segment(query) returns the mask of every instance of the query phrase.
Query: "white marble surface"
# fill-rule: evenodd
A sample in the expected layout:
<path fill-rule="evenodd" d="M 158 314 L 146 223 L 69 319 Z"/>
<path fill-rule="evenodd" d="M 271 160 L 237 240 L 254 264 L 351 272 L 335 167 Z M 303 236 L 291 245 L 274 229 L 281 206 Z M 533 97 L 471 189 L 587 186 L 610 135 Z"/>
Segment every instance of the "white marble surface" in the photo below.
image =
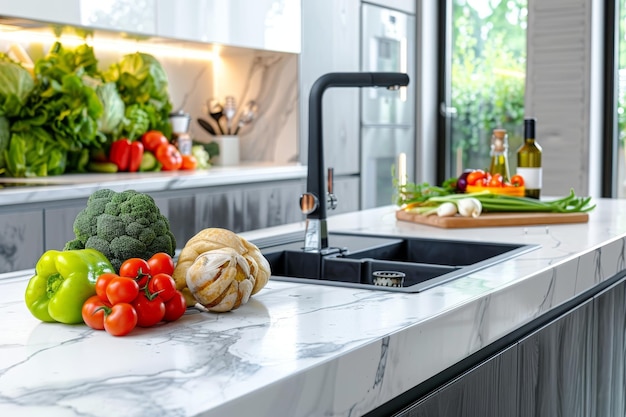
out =
<path fill-rule="evenodd" d="M 534 318 L 624 269 L 626 250 L 626 201 L 601 199 L 588 224 L 476 229 L 440 229 L 396 221 L 392 207 L 332 217 L 328 229 L 436 238 L 541 244 L 541 248 L 420 294 L 405 294 L 272 281 L 239 310 L 225 314 L 190 312 L 176 322 L 134 332 L 118 339 L 80 325 L 43 324 L 30 316 L 22 300 L 27 276 L 0 280 L 0 416 L 45 416 L 242 416 L 359 416 L 386 402 Z M 250 239 L 301 229 L 302 223 L 244 234 Z"/>
<path fill-rule="evenodd" d="M 10 184 L 0 190 L 0 206 L 7 205 L 42 202 L 87 197 L 97 190 L 104 187 L 119 191 L 131 189 L 142 192 L 151 192 L 225 185 L 306 178 L 306 167 L 299 164 L 276 165 L 265 163 L 251 163 L 228 167 L 213 167 L 207 170 L 147 172 L 104 174 L 68 174 L 57 176 L 33 178 L 0 178 L 0 183 Z M 46 185 L 45 189 L 38 186 Z"/>

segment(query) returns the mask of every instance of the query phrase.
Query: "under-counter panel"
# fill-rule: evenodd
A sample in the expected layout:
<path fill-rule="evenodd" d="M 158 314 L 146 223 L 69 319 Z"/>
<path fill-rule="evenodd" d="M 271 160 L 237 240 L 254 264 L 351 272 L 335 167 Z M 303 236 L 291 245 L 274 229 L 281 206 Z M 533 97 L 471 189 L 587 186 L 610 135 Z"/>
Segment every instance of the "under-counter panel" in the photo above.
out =
<path fill-rule="evenodd" d="M 0 214 L 0 273 L 34 268 L 33 259 L 37 259 L 44 252 L 43 219 L 43 210 L 34 210 L 12 213 Z"/>
<path fill-rule="evenodd" d="M 84 201 L 78 201 L 72 205 L 64 207 L 52 208 L 45 208 L 44 213 L 45 225 L 44 223 L 45 250 L 53 249 L 58 250 L 62 250 L 67 242 L 74 239 L 75 235 L 73 231 L 73 227 L 74 221 L 79 212 L 86 207 L 86 200 Z"/>

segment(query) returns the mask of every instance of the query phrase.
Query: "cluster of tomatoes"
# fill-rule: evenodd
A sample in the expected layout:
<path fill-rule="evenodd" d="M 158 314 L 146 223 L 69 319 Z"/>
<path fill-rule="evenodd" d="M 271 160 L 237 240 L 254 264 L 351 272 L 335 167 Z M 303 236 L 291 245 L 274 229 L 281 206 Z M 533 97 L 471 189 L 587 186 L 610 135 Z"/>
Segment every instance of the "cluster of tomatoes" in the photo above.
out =
<path fill-rule="evenodd" d="M 119 274 L 111 273 L 100 274 L 96 282 L 96 294 L 85 301 L 82 310 L 82 318 L 89 327 L 99 330 L 105 330 L 110 334 L 116 336 L 122 336 L 131 332 L 136 326 L 145 327 L 151 327 L 162 321 L 169 322 L 179 319 L 186 310 L 186 302 L 182 293 L 177 290 L 172 275 L 174 268 L 174 263 L 170 255 L 163 253 L 157 253 L 147 260 L 139 258 L 132 258 L 125 261 L 121 266 Z"/>
<path fill-rule="evenodd" d="M 152 152 L 161 165 L 163 171 L 190 170 L 195 170 L 197 166 L 197 159 L 192 155 L 182 154 L 175 145 L 170 143 L 166 137 L 160 131 L 150 130 L 142 135 L 141 140 L 146 152 Z"/>
<path fill-rule="evenodd" d="M 467 186 L 484 187 L 499 188 L 504 187 L 520 187 L 524 186 L 524 180 L 522 176 L 517 174 L 512 176 L 509 181 L 505 181 L 502 174 L 496 173 L 492 174 L 481 169 L 476 169 L 474 170 L 468 171 L 462 174 L 457 181 L 457 187 L 460 186 L 464 188 Z"/>

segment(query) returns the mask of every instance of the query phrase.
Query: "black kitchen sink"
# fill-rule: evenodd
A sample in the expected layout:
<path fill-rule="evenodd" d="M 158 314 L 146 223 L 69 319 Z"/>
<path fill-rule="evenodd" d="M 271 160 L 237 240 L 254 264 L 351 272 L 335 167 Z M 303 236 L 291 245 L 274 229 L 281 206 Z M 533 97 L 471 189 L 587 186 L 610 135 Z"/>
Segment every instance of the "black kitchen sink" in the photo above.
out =
<path fill-rule="evenodd" d="M 531 245 L 403 237 L 377 236 L 361 234 L 329 233 L 330 248 L 321 253 L 302 251 L 303 233 L 296 233 L 255 241 L 271 265 L 272 279 L 294 282 L 405 292 L 419 292 L 458 278 L 465 276 L 474 271 L 488 267 L 535 249 L 538 245 Z M 394 279 L 379 279 L 380 275 Z"/>

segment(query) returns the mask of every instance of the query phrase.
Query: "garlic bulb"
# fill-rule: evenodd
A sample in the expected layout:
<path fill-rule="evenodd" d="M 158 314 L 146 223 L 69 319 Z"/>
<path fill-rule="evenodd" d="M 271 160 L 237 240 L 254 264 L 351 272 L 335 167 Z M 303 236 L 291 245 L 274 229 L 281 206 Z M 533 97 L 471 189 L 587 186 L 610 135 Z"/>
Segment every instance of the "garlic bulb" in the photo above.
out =
<path fill-rule="evenodd" d="M 458 212 L 463 216 L 476 218 L 479 217 L 482 211 L 482 206 L 481 202 L 477 199 L 473 197 L 467 197 L 469 198 L 464 198 L 457 201 Z"/>
<path fill-rule="evenodd" d="M 255 278 L 250 272 L 250 267 L 248 261 L 234 249 L 229 247 L 212 250 L 200 254 L 186 271 L 186 284 L 195 299 L 210 311 L 219 312 L 226 312 L 237 308 L 248 301 L 255 284 Z"/>
<path fill-rule="evenodd" d="M 186 298 L 188 307 L 197 304 L 189 292 L 186 281 L 188 268 L 196 261 L 197 257 L 206 252 L 219 249 L 230 248 L 245 258 L 249 265 L 250 273 L 254 278 L 254 287 L 251 294 L 254 294 L 261 290 L 267 283 L 271 274 L 270 265 L 261 252 L 256 246 L 240 236 L 229 230 L 220 228 L 207 228 L 202 230 L 188 240 L 179 255 L 173 275 L 178 290 L 182 291 Z"/>
<path fill-rule="evenodd" d="M 445 202 L 443 203 L 437 207 L 437 215 L 440 217 L 448 217 L 456 215 L 457 211 L 457 205 L 451 202 Z"/>

